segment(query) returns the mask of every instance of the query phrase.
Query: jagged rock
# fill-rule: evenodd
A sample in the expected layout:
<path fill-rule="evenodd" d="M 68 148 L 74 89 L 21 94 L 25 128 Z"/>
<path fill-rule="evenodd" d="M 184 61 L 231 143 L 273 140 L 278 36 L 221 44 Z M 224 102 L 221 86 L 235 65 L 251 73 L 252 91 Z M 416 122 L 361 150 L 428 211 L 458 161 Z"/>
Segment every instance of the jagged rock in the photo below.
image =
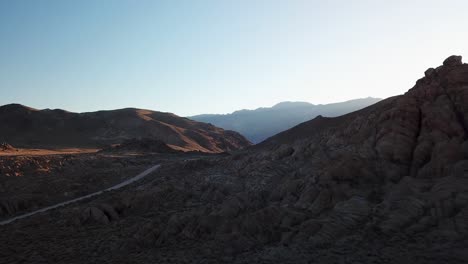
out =
<path fill-rule="evenodd" d="M 453 55 L 444 60 L 443 64 L 444 66 L 448 66 L 452 67 L 461 65 L 463 64 L 462 60 L 462 56 L 459 56 Z"/>
<path fill-rule="evenodd" d="M 81 217 L 80 217 L 82 222 L 95 222 L 103 224 L 109 224 L 110 220 L 108 216 L 100 209 L 96 207 L 88 207 L 82 212 Z"/>
<path fill-rule="evenodd" d="M 120 217 L 119 216 L 115 209 L 110 205 L 106 204 L 102 204 L 97 207 L 102 210 L 109 220 L 110 221 L 115 221 L 119 220 Z"/>
<path fill-rule="evenodd" d="M 434 68 L 430 68 L 428 69 L 424 72 L 425 76 L 426 77 L 430 77 L 435 71 L 435 69 Z"/>

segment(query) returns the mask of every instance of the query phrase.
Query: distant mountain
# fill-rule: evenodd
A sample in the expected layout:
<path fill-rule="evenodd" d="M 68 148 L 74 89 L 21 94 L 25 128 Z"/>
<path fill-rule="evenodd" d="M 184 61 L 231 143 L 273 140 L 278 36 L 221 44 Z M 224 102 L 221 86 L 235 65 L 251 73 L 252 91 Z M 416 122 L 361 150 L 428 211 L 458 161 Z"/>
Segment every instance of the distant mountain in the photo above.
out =
<path fill-rule="evenodd" d="M 334 117 L 358 110 L 378 102 L 382 99 L 367 97 L 369 98 L 358 99 L 337 103 L 316 105 L 305 102 L 281 102 L 269 108 L 260 108 L 253 110 L 242 110 L 223 115 L 219 114 L 206 114 L 193 116 L 188 118 L 198 121 L 209 123 L 227 129 L 236 131 L 248 138 L 251 142 L 256 143 L 260 142 L 271 136 L 314 118 L 319 115 L 327 117 Z"/>
<path fill-rule="evenodd" d="M 209 124 L 198 122 L 172 114 L 147 110 L 130 108 L 117 110 L 82 113 L 73 113 L 58 109 L 54 110 L 47 109 L 39 110 L 17 104 L 0 106 L 0 141 L 4 141 L 16 147 L 100 147 L 110 144 L 117 144 L 129 139 L 149 139 L 160 140 L 175 149 L 186 151 L 220 152 L 238 149 L 250 145 L 250 142 L 237 132 L 227 131 Z"/>

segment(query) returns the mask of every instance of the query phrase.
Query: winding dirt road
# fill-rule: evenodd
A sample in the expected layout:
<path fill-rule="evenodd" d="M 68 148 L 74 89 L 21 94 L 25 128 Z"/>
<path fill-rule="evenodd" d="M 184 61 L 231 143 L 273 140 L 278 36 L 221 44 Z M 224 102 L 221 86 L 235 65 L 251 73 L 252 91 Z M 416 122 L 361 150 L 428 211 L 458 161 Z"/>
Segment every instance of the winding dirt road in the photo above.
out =
<path fill-rule="evenodd" d="M 73 199 L 50 206 L 31 212 L 11 218 L 0 222 L 0 225 L 5 225 L 17 220 L 29 217 L 39 213 L 45 212 L 53 209 L 73 203 L 86 199 L 100 195 L 107 191 L 116 190 L 135 182 L 145 177 L 156 170 L 161 166 L 159 164 L 153 166 L 132 178 L 113 186 L 103 190 Z"/>

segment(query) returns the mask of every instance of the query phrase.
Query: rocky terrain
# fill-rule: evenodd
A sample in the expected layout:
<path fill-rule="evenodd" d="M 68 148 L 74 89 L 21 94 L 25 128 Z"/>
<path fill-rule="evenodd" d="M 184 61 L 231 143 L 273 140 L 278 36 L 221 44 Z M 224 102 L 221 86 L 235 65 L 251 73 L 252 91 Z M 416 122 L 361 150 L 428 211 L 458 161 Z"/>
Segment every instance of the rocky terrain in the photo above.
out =
<path fill-rule="evenodd" d="M 301 123 L 312 119 L 319 115 L 330 117 L 334 117 L 356 111 L 380 101 L 382 99 L 369 97 L 367 98 L 357 99 L 336 103 L 315 105 L 307 102 L 282 102 L 270 107 L 263 107 L 253 110 L 241 110 L 228 114 L 205 114 L 188 117 L 197 121 L 209 123 L 222 128 L 239 132 L 249 140 L 254 143 L 258 143 L 276 134 L 291 128 Z"/>
<path fill-rule="evenodd" d="M 15 149 L 14 147 L 9 144 L 4 142 L 5 143 L 1 143 L 0 146 L 0 151 L 6 152 L 7 151 L 14 151 Z"/>
<path fill-rule="evenodd" d="M 98 155 L 57 155 L 49 156 L 10 156 L 0 157 L 0 220 L 6 218 L 40 208 L 107 188 L 139 173 L 155 162 L 158 158 L 138 157 L 121 157 Z"/>
<path fill-rule="evenodd" d="M 335 118 L 318 117 L 275 136 L 260 144 L 227 156 L 166 161 L 160 169 L 131 188 L 101 196 L 97 199 L 19 221 L 7 226 L 0 226 L 2 247 L 0 259 L 7 263 L 303 263 L 468 263 L 468 231 L 468 64 L 463 64 L 460 56 L 450 56 L 440 67 L 428 69 L 415 86 L 403 95 L 392 97 L 359 111 Z"/>
<path fill-rule="evenodd" d="M 126 140 L 148 138 L 162 141 L 175 149 L 185 151 L 200 151 L 214 153 L 235 150 L 251 145 L 249 141 L 236 132 L 224 130 L 215 126 L 180 117 L 173 114 L 133 108 L 85 113 L 73 113 L 58 109 L 52 110 L 48 109 L 39 110 L 16 104 L 0 106 L 0 140 L 4 140 L 19 148 L 100 148 L 112 144 L 118 144 Z"/>

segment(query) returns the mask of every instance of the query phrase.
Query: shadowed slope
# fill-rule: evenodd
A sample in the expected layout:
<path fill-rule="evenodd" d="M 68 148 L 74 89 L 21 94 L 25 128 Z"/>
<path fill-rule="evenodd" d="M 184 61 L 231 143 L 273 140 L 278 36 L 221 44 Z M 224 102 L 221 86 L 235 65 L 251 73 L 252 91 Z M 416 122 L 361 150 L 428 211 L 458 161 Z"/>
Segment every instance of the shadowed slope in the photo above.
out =
<path fill-rule="evenodd" d="M 139 138 L 148 138 L 160 140 L 173 147 L 180 150 L 196 150 L 206 152 L 220 152 L 238 149 L 250 145 L 246 139 L 237 133 L 221 129 L 214 126 L 179 117 L 173 114 L 131 108 L 118 110 L 83 113 L 73 113 L 62 110 L 38 110 L 19 105 L 12 104 L 0 107 L 0 140 L 4 140 L 17 147 L 93 147 L 119 143 L 126 139 Z"/>

